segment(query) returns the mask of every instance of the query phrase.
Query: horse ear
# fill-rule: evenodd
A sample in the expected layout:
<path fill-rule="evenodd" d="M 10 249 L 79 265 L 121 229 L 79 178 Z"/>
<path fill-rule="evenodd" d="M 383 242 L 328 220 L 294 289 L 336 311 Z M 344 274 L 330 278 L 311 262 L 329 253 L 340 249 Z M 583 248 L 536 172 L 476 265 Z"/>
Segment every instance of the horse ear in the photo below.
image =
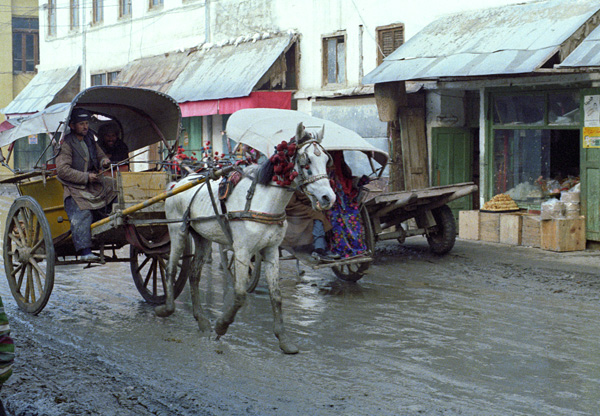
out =
<path fill-rule="evenodd" d="M 300 141 L 302 138 L 304 133 L 305 127 L 304 127 L 302 122 L 300 122 L 297 127 L 296 134 L 296 142 L 300 143 Z"/>
<path fill-rule="evenodd" d="M 325 128 L 324 124 L 321 129 L 317 132 L 316 137 L 317 142 L 320 143 L 322 142 L 324 135 L 324 126 Z"/>

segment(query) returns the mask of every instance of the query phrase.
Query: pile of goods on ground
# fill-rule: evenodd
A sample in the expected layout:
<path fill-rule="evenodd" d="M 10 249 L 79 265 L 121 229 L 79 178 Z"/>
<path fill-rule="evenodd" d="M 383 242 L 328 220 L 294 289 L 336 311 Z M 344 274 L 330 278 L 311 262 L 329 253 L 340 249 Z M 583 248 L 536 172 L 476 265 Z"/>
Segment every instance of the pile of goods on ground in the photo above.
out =
<path fill-rule="evenodd" d="M 481 209 L 485 211 L 500 212 L 513 211 L 520 210 L 517 204 L 508 194 L 497 194 L 490 200 L 485 203 Z"/>

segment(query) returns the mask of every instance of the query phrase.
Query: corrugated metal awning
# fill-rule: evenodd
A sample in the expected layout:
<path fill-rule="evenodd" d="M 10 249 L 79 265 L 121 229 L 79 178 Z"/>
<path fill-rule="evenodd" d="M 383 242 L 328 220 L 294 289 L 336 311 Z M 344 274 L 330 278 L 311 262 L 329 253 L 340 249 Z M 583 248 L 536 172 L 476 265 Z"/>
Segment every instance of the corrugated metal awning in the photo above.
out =
<path fill-rule="evenodd" d="M 127 64 L 120 72 L 118 76 L 111 85 L 116 86 L 136 87 L 149 89 L 165 93 L 167 93 L 173 82 L 185 68 L 190 59 L 190 51 L 185 52 L 172 52 L 157 56 L 138 59 Z"/>
<path fill-rule="evenodd" d="M 286 36 L 269 38 L 253 42 L 249 41 L 221 47 L 216 47 L 206 50 L 201 49 L 190 55 L 190 61 L 174 82 L 168 92 L 178 103 L 248 96 L 253 90 L 261 79 L 276 62 L 281 55 L 288 49 L 295 39 L 294 35 L 284 35 Z"/>
<path fill-rule="evenodd" d="M 3 113 L 9 115 L 19 115 L 35 113 L 41 111 L 51 105 L 60 102 L 69 102 L 76 96 L 80 89 L 79 70 L 79 66 L 40 71 L 13 100 L 9 105 L 2 110 Z"/>
<path fill-rule="evenodd" d="M 584 40 L 558 67 L 562 68 L 575 67 L 600 67 L 600 27 L 596 27 Z"/>
<path fill-rule="evenodd" d="M 459 77 L 531 73 L 538 69 L 558 51 L 559 46 L 596 13 L 600 8 L 598 0 L 548 0 L 473 11 L 443 17 L 430 24 L 385 59 L 383 63 L 364 77 L 363 84 L 398 81 L 434 79 L 442 77 Z"/>

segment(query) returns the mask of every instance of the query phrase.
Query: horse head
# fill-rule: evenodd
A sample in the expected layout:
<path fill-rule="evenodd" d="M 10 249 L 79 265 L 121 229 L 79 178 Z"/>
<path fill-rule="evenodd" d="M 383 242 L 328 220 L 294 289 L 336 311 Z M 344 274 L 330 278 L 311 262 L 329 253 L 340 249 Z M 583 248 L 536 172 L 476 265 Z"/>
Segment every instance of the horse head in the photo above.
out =
<path fill-rule="evenodd" d="M 317 131 L 309 132 L 300 122 L 297 127 L 295 139 L 296 146 L 295 165 L 295 170 L 299 174 L 293 179 L 296 185 L 310 200 L 314 210 L 327 210 L 332 208 L 336 198 L 334 191 L 332 190 L 327 169 L 331 164 L 331 157 L 321 145 L 324 133 L 324 125 Z"/>

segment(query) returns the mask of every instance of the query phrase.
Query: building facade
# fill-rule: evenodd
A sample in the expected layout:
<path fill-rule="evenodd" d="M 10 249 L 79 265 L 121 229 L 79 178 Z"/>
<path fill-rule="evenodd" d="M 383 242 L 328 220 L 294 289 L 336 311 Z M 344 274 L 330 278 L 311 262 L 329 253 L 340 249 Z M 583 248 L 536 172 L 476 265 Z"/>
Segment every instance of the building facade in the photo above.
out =
<path fill-rule="evenodd" d="M 413 159 L 428 161 L 424 171 L 431 185 L 473 181 L 479 185 L 480 193 L 466 209 L 478 208 L 497 194 L 508 194 L 523 209 L 538 213 L 544 203 L 572 189 L 581 189 L 581 214 L 585 216 L 587 241 L 600 241 L 600 195 L 598 191 L 600 151 L 600 114 L 597 109 L 600 96 L 600 4 L 590 0 L 545 0 L 461 13 L 437 19 L 399 48 L 365 78 L 365 82 L 375 82 L 375 90 L 382 90 L 378 104 L 381 109 L 393 109 L 383 113 L 390 123 L 409 118 L 412 111 L 423 110 L 417 117 L 426 132 L 422 136 L 403 137 L 402 147 L 413 150 L 404 165 L 406 175 L 410 178 Z M 411 95 L 421 95 L 422 103 L 417 102 Z M 405 94 L 411 88 L 418 93 Z"/>
<path fill-rule="evenodd" d="M 39 35 L 38 0 L 0 0 L 0 52 L 0 108 L 7 106 L 23 89 L 35 75 L 37 66 L 39 62 Z M 0 114 L 0 122 L 5 121 L 5 116 Z M 0 125 L 0 131 L 8 125 Z M 0 173 L 8 170 L 0 167 Z"/>
<path fill-rule="evenodd" d="M 378 119 L 372 85 L 362 84 L 363 75 L 374 69 L 386 56 L 438 15 L 489 4 L 504 4 L 511 0 L 468 1 L 458 5 L 440 0 L 429 0 L 416 6 L 404 5 L 392 0 L 332 0 L 328 1 L 274 0 L 40 0 L 40 60 L 37 84 L 30 86 L 38 101 L 22 106 L 30 91 L 13 101 L 4 111 L 9 117 L 36 112 L 55 102 L 67 100 L 83 88 L 100 84 L 139 86 L 156 89 L 172 95 L 182 106 L 184 121 L 183 145 L 191 151 L 228 152 L 230 144 L 223 133 L 228 114 L 240 108 L 266 106 L 297 109 L 347 126 L 386 150 L 389 136 L 386 123 Z M 435 10 L 435 14 L 422 12 L 426 10 Z"/>

